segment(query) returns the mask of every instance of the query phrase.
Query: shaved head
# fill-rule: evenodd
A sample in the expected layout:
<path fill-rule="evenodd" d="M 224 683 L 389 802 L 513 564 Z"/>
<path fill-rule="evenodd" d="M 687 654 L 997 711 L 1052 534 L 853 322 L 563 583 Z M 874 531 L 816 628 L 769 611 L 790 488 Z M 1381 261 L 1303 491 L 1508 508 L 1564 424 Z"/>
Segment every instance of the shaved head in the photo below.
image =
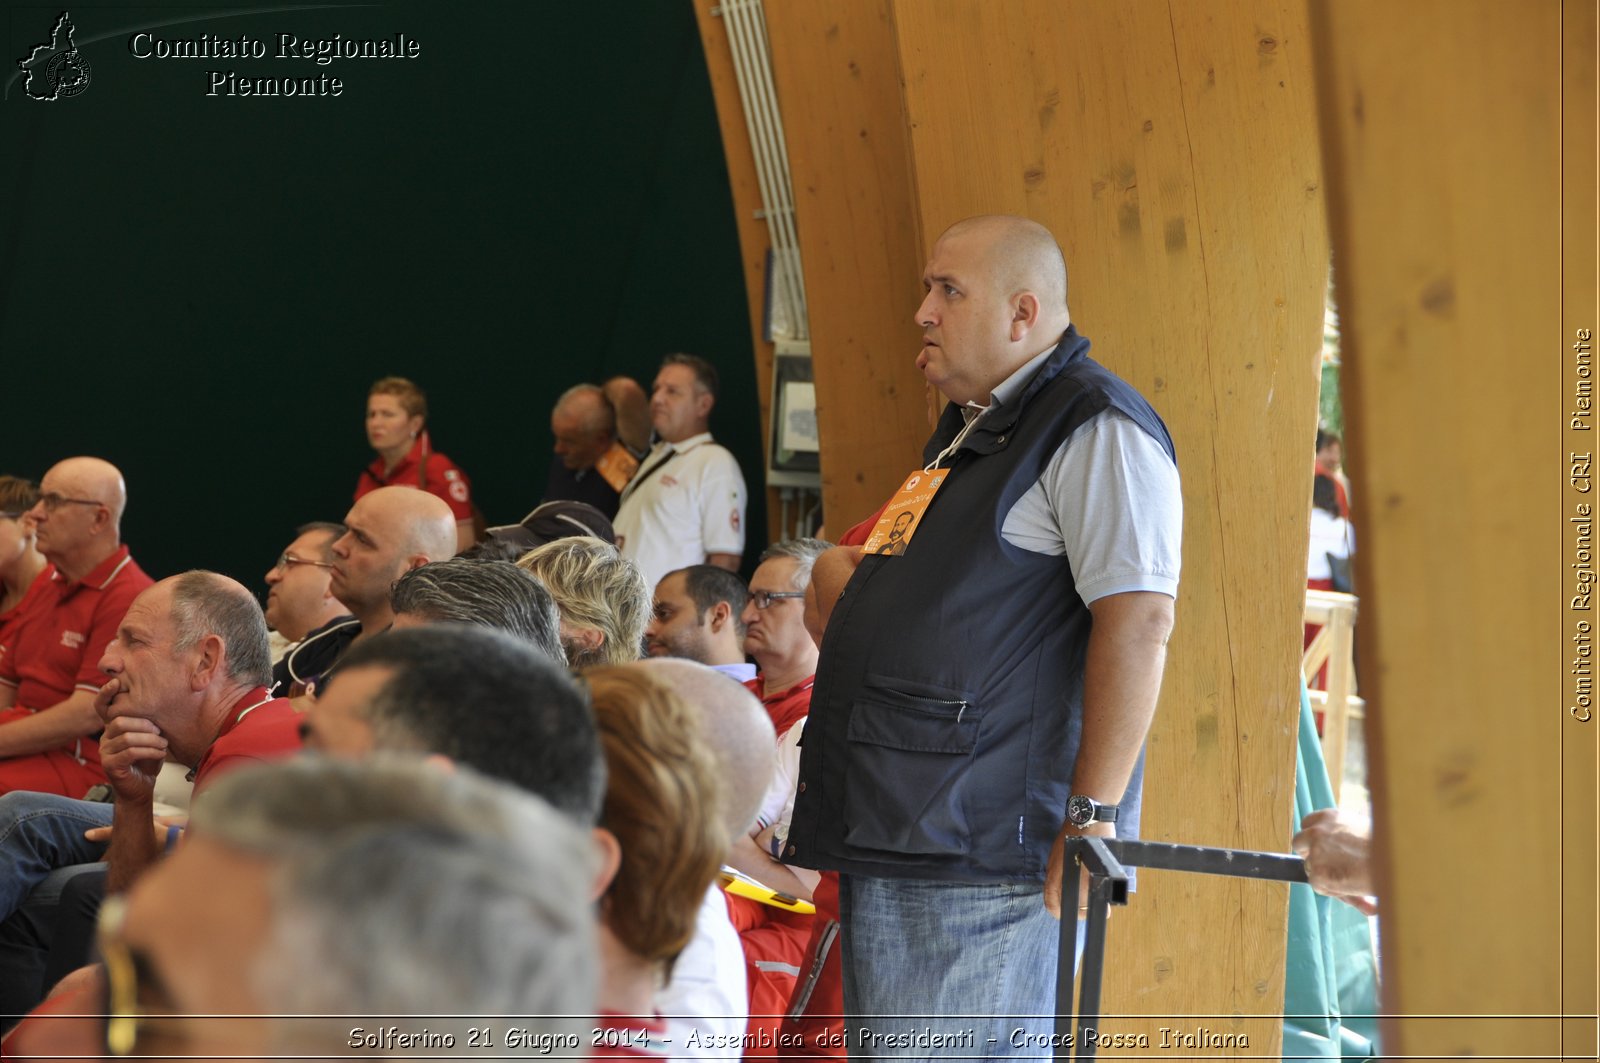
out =
<path fill-rule="evenodd" d="M 120 549 L 120 523 L 126 504 L 126 492 L 121 472 L 107 461 L 92 457 L 73 457 L 57 463 L 41 478 L 36 505 L 29 511 L 34 522 L 36 547 L 66 579 L 80 579 Z"/>
<path fill-rule="evenodd" d="M 958 221 L 941 235 L 940 241 L 958 237 L 970 237 L 981 242 L 983 263 L 994 285 L 1005 294 L 1012 295 L 1024 291 L 1034 291 L 1046 313 L 1057 310 L 1064 315 L 1067 311 L 1067 271 L 1064 257 L 1053 234 L 1042 225 L 1030 219 L 1008 215 L 982 215 Z"/>
<path fill-rule="evenodd" d="M 333 595 L 362 622 L 364 632 L 375 632 L 388 626 L 393 619 L 389 596 L 393 583 L 410 570 L 421 565 L 451 558 L 456 552 L 455 518 L 448 504 L 433 494 L 412 487 L 386 486 L 358 497 L 345 519 L 346 531 L 331 547 L 334 557 L 329 587 Z"/>
<path fill-rule="evenodd" d="M 444 560 L 454 556 L 457 545 L 454 514 L 447 503 L 429 492 L 406 486 L 387 486 L 372 491 L 357 501 L 352 513 L 360 512 L 366 521 L 390 530 L 405 543 L 405 553 L 425 556 L 428 561 Z"/>
<path fill-rule="evenodd" d="M 126 486 L 120 470 L 101 458 L 82 456 L 66 459 L 56 464 L 47 475 L 59 481 L 65 487 L 55 489 L 60 493 L 100 502 L 110 511 L 113 524 L 119 524 L 126 505 Z"/>
<path fill-rule="evenodd" d="M 1026 218 L 989 214 L 960 221 L 944 232 L 935 244 L 922 276 L 926 295 L 914 318 L 923 333 L 923 346 L 916 363 L 927 382 L 957 404 L 989 405 L 994 389 L 1033 358 L 1055 347 L 1071 324 L 1066 301 L 1066 267 L 1059 246 L 1046 228 Z"/>
<path fill-rule="evenodd" d="M 682 659 L 663 658 L 635 662 L 624 667 L 648 669 L 653 676 L 667 684 L 694 709 L 700 738 L 712 752 L 725 785 L 723 817 L 730 843 L 748 831 L 757 814 L 774 772 L 776 736 L 766 708 L 742 684 L 709 667 Z"/>

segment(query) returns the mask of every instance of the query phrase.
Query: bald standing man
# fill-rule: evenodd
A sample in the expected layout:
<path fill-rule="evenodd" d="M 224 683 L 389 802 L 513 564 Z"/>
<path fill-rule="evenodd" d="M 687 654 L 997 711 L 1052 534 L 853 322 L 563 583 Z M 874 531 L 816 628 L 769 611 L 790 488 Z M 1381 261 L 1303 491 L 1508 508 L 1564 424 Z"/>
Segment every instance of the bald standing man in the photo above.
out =
<path fill-rule="evenodd" d="M 312 633 L 272 669 L 278 695 L 298 696 L 321 679 L 352 643 L 387 629 L 395 618 L 390 603 L 390 587 L 405 573 L 430 562 L 446 560 L 456 555 L 456 520 L 448 504 L 432 493 L 405 486 L 385 486 L 362 495 L 347 513 L 344 533 L 332 543 L 331 592 L 350 614 Z"/>
<path fill-rule="evenodd" d="M 950 401 L 907 482 L 928 499 L 896 554 L 877 553 L 887 529 L 876 530 L 864 550 L 831 554 L 817 564 L 810 621 L 829 625 L 814 688 L 785 863 L 839 871 L 846 1009 L 856 1049 L 878 1054 L 963 1055 L 997 1045 L 1048 1043 L 1054 1003 L 1063 838 L 1071 834 L 1137 837 L 1144 741 L 1157 700 L 1180 570 L 1181 498 L 1172 442 L 1159 416 L 1132 387 L 1092 360 L 1067 308 L 1067 266 L 1053 234 L 1025 217 L 983 216 L 953 224 L 936 242 L 922 278 L 926 295 L 914 317 L 923 337 L 915 364 Z M 931 1022 L 944 1045 L 899 1047 L 903 1015 L 968 1017 Z M 829 592 L 843 580 L 837 609 Z"/>
<path fill-rule="evenodd" d="M 31 597 L 6 646 L 0 647 L 0 792 L 31 790 L 77 798 L 104 779 L 96 735 L 102 726 L 93 704 L 105 678 L 96 667 L 101 653 L 113 638 L 130 604 L 152 581 L 135 562 L 120 537 L 120 523 L 128 499 L 122 473 L 110 463 L 95 457 L 74 457 L 55 464 L 41 480 L 39 500 L 29 513 L 37 526 L 37 546 L 50 565 L 38 578 L 47 582 L 42 593 Z"/>

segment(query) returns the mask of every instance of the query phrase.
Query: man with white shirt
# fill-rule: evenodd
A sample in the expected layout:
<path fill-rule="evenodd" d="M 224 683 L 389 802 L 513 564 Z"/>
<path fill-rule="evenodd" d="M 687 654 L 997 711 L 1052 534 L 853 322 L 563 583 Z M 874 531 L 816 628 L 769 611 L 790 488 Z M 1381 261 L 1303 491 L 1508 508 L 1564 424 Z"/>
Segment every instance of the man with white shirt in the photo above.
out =
<path fill-rule="evenodd" d="M 656 586 L 651 620 L 644 631 L 648 656 L 682 658 L 709 666 L 745 684 L 756 678 L 756 665 L 747 662 L 744 649 L 745 626 L 741 618 L 750 594 L 736 574 L 712 565 L 696 565 L 668 573 Z"/>
<path fill-rule="evenodd" d="M 638 564 L 649 586 L 654 587 L 666 573 L 691 565 L 704 563 L 737 572 L 743 556 L 746 486 L 735 457 L 711 438 L 708 421 L 717 397 L 718 373 L 708 361 L 689 354 L 670 354 L 664 360 L 655 380 L 650 404 L 653 429 L 659 439 L 623 492 L 614 527 L 624 556 Z"/>

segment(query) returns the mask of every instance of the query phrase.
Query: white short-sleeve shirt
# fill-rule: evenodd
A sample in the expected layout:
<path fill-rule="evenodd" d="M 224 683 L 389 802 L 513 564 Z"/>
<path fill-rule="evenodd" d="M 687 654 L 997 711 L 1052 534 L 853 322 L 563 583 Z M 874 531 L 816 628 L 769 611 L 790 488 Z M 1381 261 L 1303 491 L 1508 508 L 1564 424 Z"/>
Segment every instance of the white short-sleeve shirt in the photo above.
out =
<path fill-rule="evenodd" d="M 614 525 L 624 555 L 639 566 L 651 588 L 668 572 L 704 562 L 709 554 L 743 554 L 745 539 L 746 486 L 736 459 L 706 432 L 673 444 L 659 443 L 641 463 L 639 474 L 625 489 Z"/>
<path fill-rule="evenodd" d="M 1068 558 L 1077 592 L 1086 605 L 1113 594 L 1148 590 L 1176 597 L 1181 562 L 1182 500 L 1177 468 L 1161 444 L 1120 411 L 1111 408 L 1086 419 L 1055 451 L 1039 479 L 1004 516 L 1001 536 L 1013 546 L 1037 553 Z M 969 423 L 998 406 L 1015 400 L 1051 355 L 1053 346 L 1029 360 L 993 390 L 990 407 L 969 403 Z"/>
<path fill-rule="evenodd" d="M 748 1025 L 749 1002 L 744 951 L 737 932 L 729 917 L 726 898 L 718 883 L 711 885 L 703 899 L 692 940 L 675 962 L 671 981 L 656 994 L 655 1007 L 666 1018 L 676 1057 L 695 1059 L 738 1059 L 742 1054 L 739 1039 Z M 690 1048 L 691 1033 L 698 1033 L 697 1042 L 727 1047 Z"/>

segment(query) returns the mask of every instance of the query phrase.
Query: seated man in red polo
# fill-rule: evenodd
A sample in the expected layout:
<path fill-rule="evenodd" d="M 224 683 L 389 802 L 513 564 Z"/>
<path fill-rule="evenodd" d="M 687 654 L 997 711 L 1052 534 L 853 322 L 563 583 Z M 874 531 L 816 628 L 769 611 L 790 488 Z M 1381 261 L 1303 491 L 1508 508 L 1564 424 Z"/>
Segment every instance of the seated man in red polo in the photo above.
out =
<path fill-rule="evenodd" d="M 748 685 L 766 706 L 780 740 L 797 721 L 808 714 L 819 651 L 804 623 L 804 593 L 816 558 L 833 545 L 825 541 L 804 538 L 779 541 L 764 551 L 750 582 L 750 598 L 741 615 L 746 628 L 744 649 L 760 668 L 758 678 Z"/>
<path fill-rule="evenodd" d="M 37 578 L 49 584 L 31 600 L 0 651 L 0 793 L 26 789 L 78 798 L 103 779 L 96 736 L 102 725 L 93 702 L 105 679 L 97 664 L 134 598 L 152 583 L 120 541 L 120 523 L 127 496 L 121 472 L 100 458 L 78 457 L 59 462 L 43 477 L 38 501 L 30 513 L 37 526 L 37 547 L 51 565 Z"/>
<path fill-rule="evenodd" d="M 793 802 L 800 731 L 808 714 L 819 650 L 805 623 L 805 592 L 815 560 L 832 545 L 816 538 L 781 540 L 764 551 L 749 583 L 750 597 L 741 614 L 746 627 L 744 648 L 761 669 L 756 679 L 748 684 L 765 706 L 777 736 L 777 769 L 750 835 L 765 831 Z M 746 1058 L 777 1055 L 777 1033 L 786 1004 L 796 990 L 796 974 L 804 965 L 815 918 L 734 899 L 728 903 L 748 961 L 752 1004 Z M 787 867 L 750 836 L 737 838 L 729 863 L 770 887 L 809 901 L 819 880 L 816 871 Z"/>
<path fill-rule="evenodd" d="M 77 881 L 100 875 L 89 863 L 104 858 L 106 890 L 122 891 L 175 841 L 177 831 L 153 819 L 154 780 L 166 758 L 191 768 L 197 802 L 214 778 L 243 765 L 286 755 L 299 748 L 299 718 L 288 700 L 269 695 L 270 660 L 265 621 L 255 597 L 236 581 L 212 572 L 191 571 L 155 584 L 137 597 L 98 662 L 106 681 L 96 700 L 97 716 L 104 721 L 103 761 L 113 800 L 108 804 L 19 791 L 0 796 L 0 971 L 0 1026 L 32 1007 L 42 995 L 45 957 L 69 889 L 91 898 L 100 891 Z M 52 888 L 30 898 L 30 891 L 53 876 Z"/>

